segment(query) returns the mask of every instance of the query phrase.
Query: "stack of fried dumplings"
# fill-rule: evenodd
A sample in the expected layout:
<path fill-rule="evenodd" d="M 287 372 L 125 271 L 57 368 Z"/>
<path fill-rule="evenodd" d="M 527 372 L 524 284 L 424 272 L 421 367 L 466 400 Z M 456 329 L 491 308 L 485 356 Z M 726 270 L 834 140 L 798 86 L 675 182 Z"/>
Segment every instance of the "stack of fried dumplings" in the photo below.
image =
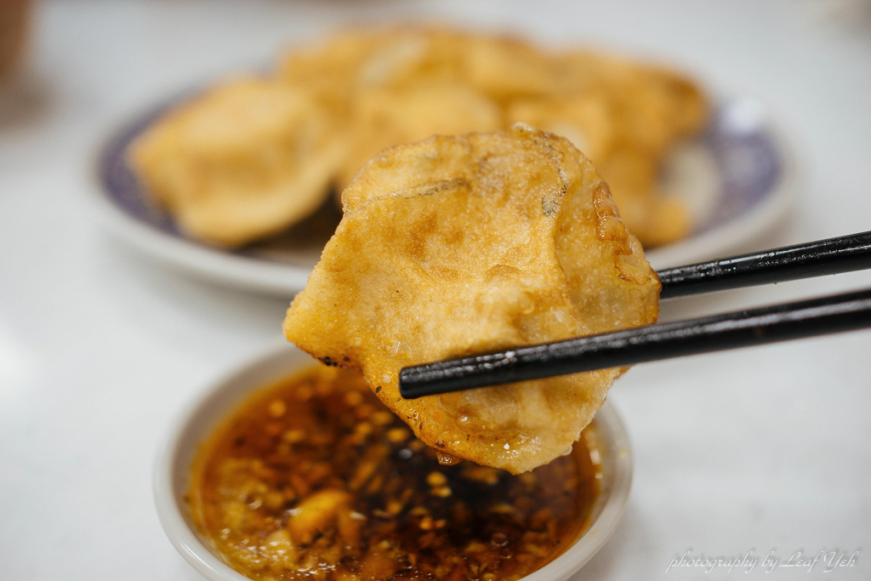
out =
<path fill-rule="evenodd" d="M 672 192 L 661 191 L 658 177 L 663 160 L 675 143 L 698 132 L 706 124 L 707 104 L 699 89 L 686 78 L 674 72 L 592 52 L 573 50 L 546 50 L 515 38 L 428 27 L 394 27 L 343 31 L 318 44 L 300 47 L 284 56 L 275 74 L 229 80 L 172 110 L 141 135 L 128 152 L 130 163 L 153 198 L 169 211 L 185 234 L 217 246 L 236 247 L 273 235 L 308 217 L 329 198 L 331 192 L 341 192 L 367 160 L 386 147 L 418 141 L 428 136 L 506 129 L 518 121 L 565 137 L 592 160 L 609 185 L 626 224 L 645 246 L 661 245 L 685 237 L 693 226 L 687 209 Z"/>

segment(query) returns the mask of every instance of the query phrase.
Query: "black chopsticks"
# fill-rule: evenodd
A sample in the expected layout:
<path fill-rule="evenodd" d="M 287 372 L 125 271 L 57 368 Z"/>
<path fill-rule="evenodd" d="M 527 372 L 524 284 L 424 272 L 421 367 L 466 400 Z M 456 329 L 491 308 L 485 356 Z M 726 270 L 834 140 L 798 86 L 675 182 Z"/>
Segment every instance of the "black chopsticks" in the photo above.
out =
<path fill-rule="evenodd" d="M 499 352 L 405 368 L 400 372 L 399 384 L 401 396 L 408 399 L 441 393 L 671 358 L 783 341 L 871 327 L 871 294 L 870 290 L 670 323 L 659 324 L 544 344 L 519 347 Z M 871 232 L 864 233 L 665 270 L 659 273 L 663 284 L 663 296 L 671 298 L 701 293 L 871 268 Z"/>
<path fill-rule="evenodd" d="M 605 368 L 626 366 L 638 363 L 783 341 L 871 327 L 871 289 L 861 292 L 671 323 L 651 325 L 627 330 L 537 345 L 525 346 L 500 352 L 406 368 L 400 373 L 400 392 L 404 398 L 410 398 Z"/>
<path fill-rule="evenodd" d="M 871 231 L 850 235 L 690 265 L 666 269 L 658 272 L 662 285 L 661 300 L 730 289 L 774 283 L 835 274 L 871 268 Z"/>

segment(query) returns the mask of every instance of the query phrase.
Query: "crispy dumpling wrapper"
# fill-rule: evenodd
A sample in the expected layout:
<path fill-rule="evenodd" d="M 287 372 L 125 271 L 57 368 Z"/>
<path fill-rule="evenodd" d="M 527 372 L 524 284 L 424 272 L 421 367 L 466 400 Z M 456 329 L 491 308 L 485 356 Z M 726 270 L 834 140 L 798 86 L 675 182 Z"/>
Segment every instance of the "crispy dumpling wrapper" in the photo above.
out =
<path fill-rule="evenodd" d="M 329 195 L 329 185 L 345 155 L 347 143 L 337 136 L 333 121 L 318 106 L 308 92 L 279 81 L 253 77 L 246 77 L 227 82 L 170 112 L 134 142 L 130 152 L 130 162 L 155 198 L 174 215 L 180 228 L 189 235 L 219 246 L 239 246 L 281 231 L 313 213 Z"/>
<path fill-rule="evenodd" d="M 430 139 L 385 150 L 366 165 L 343 194 L 344 217 L 305 287 L 292 303 L 283 327 L 288 339 L 325 362 L 362 369 L 370 388 L 429 445 L 448 454 L 517 473 L 527 471 L 566 453 L 601 406 L 612 381 L 622 371 L 612 369 L 404 401 L 398 393 L 398 372 L 406 366 L 516 346 L 563 339 L 651 323 L 657 319 L 659 283 L 639 244 L 622 223 L 607 187 L 588 160 L 566 139 L 518 125 L 507 131 Z"/>

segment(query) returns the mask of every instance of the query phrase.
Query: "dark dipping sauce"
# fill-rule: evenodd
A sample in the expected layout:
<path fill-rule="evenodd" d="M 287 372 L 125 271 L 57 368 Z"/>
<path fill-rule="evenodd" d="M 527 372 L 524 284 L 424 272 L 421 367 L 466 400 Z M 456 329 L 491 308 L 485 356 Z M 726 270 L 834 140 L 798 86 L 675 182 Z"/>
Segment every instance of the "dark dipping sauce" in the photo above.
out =
<path fill-rule="evenodd" d="M 188 500 L 199 529 L 230 567 L 255 580 L 321 579 L 326 580 L 515 580 L 531 573 L 557 557 L 582 534 L 599 487 L 600 468 L 592 434 L 586 431 L 571 454 L 520 476 L 467 462 L 447 466 L 368 390 L 360 374 L 319 365 L 256 394 L 238 408 L 203 447 L 195 464 Z"/>

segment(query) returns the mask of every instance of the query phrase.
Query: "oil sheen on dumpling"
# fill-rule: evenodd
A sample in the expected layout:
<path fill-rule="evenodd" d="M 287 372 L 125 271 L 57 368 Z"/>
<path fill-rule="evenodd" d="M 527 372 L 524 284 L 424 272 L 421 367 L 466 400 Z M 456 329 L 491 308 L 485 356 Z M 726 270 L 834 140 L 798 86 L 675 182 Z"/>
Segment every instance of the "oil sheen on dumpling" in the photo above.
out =
<path fill-rule="evenodd" d="M 306 285 L 290 306 L 283 328 L 288 339 L 325 362 L 361 369 L 372 390 L 428 444 L 447 454 L 517 473 L 527 471 L 566 453 L 604 401 L 608 387 L 621 370 L 613 369 L 406 400 L 398 393 L 398 373 L 406 366 L 526 344 L 539 343 L 651 323 L 658 317 L 659 280 L 643 256 L 642 247 L 621 222 L 607 187 L 591 164 L 568 140 L 520 124 L 506 131 L 431 138 L 421 142 L 387 149 L 368 162 L 343 194 L 344 217 Z"/>

